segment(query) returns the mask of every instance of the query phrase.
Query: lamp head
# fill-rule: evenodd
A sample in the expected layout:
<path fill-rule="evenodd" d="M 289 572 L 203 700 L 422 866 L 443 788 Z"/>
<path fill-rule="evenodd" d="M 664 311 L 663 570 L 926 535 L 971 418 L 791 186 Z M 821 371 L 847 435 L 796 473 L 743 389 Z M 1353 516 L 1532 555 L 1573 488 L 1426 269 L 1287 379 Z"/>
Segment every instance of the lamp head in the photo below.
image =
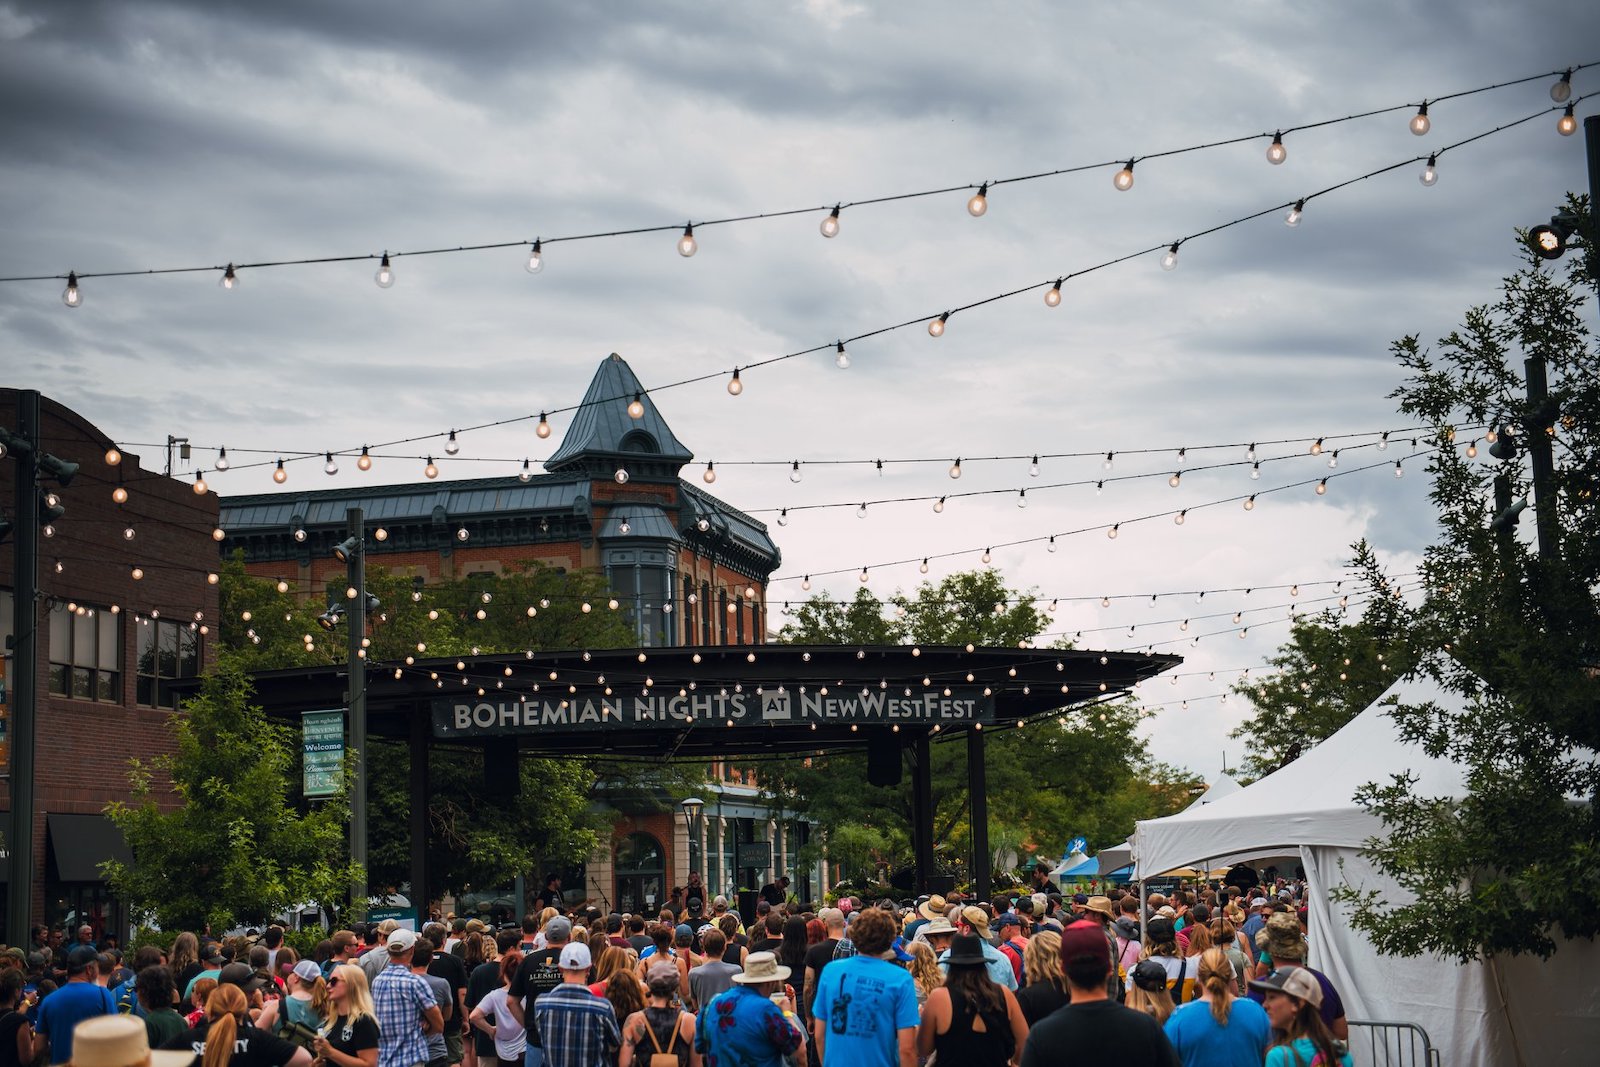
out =
<path fill-rule="evenodd" d="M 347 563 L 360 554 L 362 546 L 362 539 L 353 535 L 338 543 L 332 550 L 332 554 L 338 561 Z"/>

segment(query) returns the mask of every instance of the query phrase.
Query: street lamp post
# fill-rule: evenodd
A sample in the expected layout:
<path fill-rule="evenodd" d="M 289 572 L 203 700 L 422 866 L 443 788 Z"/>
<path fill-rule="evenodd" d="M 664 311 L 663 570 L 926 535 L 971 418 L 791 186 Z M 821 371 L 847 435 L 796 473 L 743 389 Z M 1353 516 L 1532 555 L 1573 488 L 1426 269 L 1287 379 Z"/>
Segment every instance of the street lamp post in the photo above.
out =
<path fill-rule="evenodd" d="M 351 863 L 359 871 L 352 893 L 352 904 L 360 917 L 364 917 L 368 895 L 366 878 L 368 833 L 367 803 L 368 769 L 367 763 L 366 624 L 369 605 L 365 579 L 364 512 L 359 506 L 347 508 L 347 538 L 332 551 L 335 557 L 346 564 L 348 589 L 355 590 L 341 612 L 331 607 L 319 622 L 331 630 L 341 615 L 347 627 L 348 702 L 349 710 L 349 751 L 353 754 L 354 772 L 351 793 L 350 845 Z M 413 897 L 423 891 L 413 885 Z"/>
<path fill-rule="evenodd" d="M 700 869 L 702 864 L 700 837 L 703 825 L 703 814 L 704 802 L 699 798 L 690 796 L 682 800 L 680 804 L 683 813 L 685 826 L 688 837 L 689 869 L 691 874 L 700 874 L 703 882 L 704 874 Z"/>

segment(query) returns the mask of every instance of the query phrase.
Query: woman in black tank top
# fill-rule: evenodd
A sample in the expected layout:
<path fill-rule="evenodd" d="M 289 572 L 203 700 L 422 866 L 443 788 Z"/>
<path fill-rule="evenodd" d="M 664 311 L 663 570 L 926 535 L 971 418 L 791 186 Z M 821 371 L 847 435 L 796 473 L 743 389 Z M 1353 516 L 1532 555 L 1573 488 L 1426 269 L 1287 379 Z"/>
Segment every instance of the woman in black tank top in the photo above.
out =
<path fill-rule="evenodd" d="M 678 990 L 679 974 L 675 965 L 665 962 L 649 967 L 646 980 L 649 999 L 645 1008 L 629 1016 L 622 1028 L 623 1049 L 626 1061 L 634 1065 L 649 1064 L 652 1056 L 658 1053 L 675 1055 L 679 1067 L 689 1067 L 694 1039 L 695 1016 L 678 1008 L 674 999 Z"/>
<path fill-rule="evenodd" d="M 1028 1028 L 1014 994 L 989 978 L 979 939 L 973 935 L 961 935 L 955 938 L 947 960 L 949 972 L 944 985 L 931 991 L 925 1004 L 917 1039 L 918 1056 L 936 1053 L 939 1064 L 958 1064 L 962 1067 L 1007 1067 L 1026 1039 Z"/>

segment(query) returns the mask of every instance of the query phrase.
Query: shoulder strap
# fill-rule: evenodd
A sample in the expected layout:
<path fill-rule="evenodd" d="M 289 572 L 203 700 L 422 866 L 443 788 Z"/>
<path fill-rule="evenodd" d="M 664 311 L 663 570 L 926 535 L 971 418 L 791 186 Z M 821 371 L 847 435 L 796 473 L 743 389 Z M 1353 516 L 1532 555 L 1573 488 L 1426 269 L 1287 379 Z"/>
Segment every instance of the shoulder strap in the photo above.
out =
<path fill-rule="evenodd" d="M 642 1020 L 654 1046 L 656 1053 L 660 1054 L 664 1052 L 660 1044 L 659 1039 L 652 1022 L 648 1014 L 643 1014 Z M 674 1038 L 676 1035 L 676 1025 L 674 1031 Z"/>
<path fill-rule="evenodd" d="M 681 1027 L 681 1014 L 672 1020 L 671 1036 L 666 1050 L 666 1054 L 674 1054 L 675 1043 Z M 659 1043 L 657 1043 L 657 1050 L 661 1052 Z"/>

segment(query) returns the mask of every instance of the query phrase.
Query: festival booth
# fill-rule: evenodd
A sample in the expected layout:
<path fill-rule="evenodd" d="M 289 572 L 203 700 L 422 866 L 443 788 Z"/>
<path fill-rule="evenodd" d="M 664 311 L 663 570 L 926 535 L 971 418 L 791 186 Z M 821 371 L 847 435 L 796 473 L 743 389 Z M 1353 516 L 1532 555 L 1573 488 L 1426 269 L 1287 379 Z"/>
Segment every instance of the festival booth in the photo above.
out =
<path fill-rule="evenodd" d="M 1550 961 L 1523 956 L 1462 964 L 1432 956 L 1408 959 L 1383 956 L 1347 922 L 1347 909 L 1330 902 L 1330 889 L 1347 883 L 1358 890 L 1376 890 L 1391 903 L 1406 902 L 1407 894 L 1362 854 L 1364 842 L 1385 832 L 1381 821 L 1354 802 L 1355 791 L 1368 782 L 1387 783 L 1395 774 L 1412 773 L 1417 796 L 1460 798 L 1466 794 L 1464 767 L 1432 756 L 1402 738 L 1388 708 L 1397 703 L 1462 707 L 1465 698 L 1425 681 L 1396 683 L 1345 727 L 1284 768 L 1228 796 L 1166 818 L 1138 822 L 1133 842 L 1140 870 L 1161 871 L 1192 863 L 1245 859 L 1265 855 L 1298 854 L 1309 884 L 1310 965 L 1326 973 L 1340 993 L 1349 1019 L 1409 1022 L 1425 1029 L 1445 1064 L 1482 1067 L 1586 1062 L 1600 1042 L 1600 942 L 1564 941 Z M 1352 1050 L 1358 1065 L 1371 1061 L 1371 1050 L 1353 1035 Z"/>

